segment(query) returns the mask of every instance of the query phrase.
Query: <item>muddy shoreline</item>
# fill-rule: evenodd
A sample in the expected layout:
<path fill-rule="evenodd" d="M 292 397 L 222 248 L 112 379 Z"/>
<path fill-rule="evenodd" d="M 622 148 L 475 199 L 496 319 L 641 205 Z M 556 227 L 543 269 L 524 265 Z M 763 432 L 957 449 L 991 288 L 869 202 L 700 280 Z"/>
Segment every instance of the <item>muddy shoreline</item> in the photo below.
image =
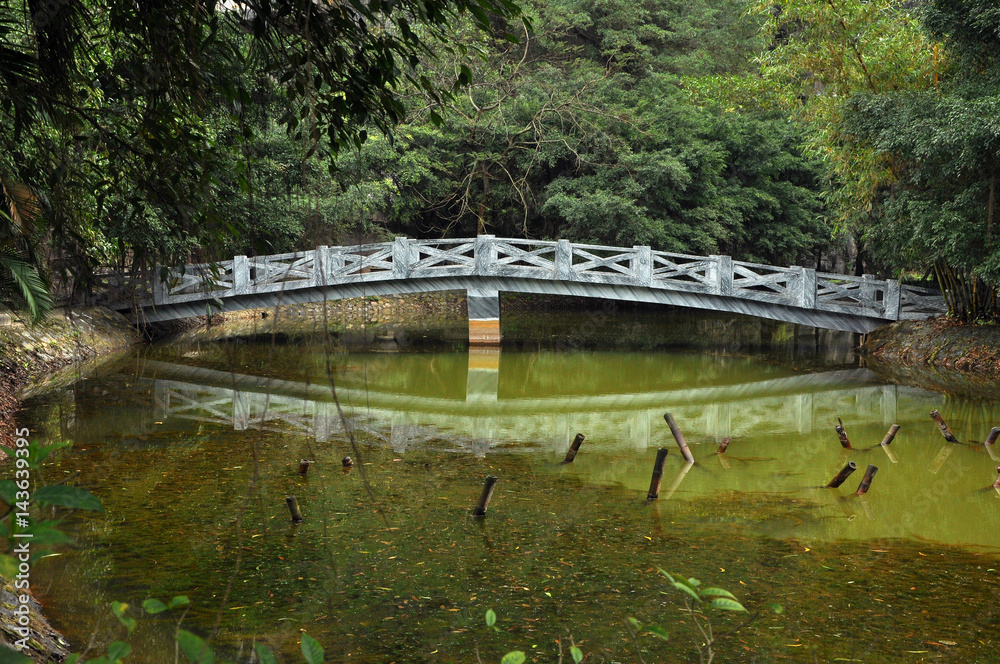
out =
<path fill-rule="evenodd" d="M 869 334 L 860 351 L 868 368 L 890 381 L 940 392 L 986 398 L 995 398 L 1000 384 L 1000 326 L 986 325 L 966 325 L 942 318 L 923 321 L 903 321 L 880 328 Z"/>

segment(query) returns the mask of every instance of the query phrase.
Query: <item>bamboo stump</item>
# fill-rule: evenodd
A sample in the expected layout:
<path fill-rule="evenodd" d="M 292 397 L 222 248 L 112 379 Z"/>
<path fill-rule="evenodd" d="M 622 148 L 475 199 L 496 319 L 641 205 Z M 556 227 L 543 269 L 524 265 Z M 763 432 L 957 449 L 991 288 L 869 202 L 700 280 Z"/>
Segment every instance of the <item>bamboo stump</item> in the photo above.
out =
<path fill-rule="evenodd" d="M 842 485 L 846 480 L 857 468 L 857 464 L 853 461 L 849 461 L 841 470 L 826 486 L 826 488 L 836 488 Z"/>
<path fill-rule="evenodd" d="M 954 435 L 947 424 L 944 420 L 939 411 L 935 409 L 930 412 L 930 416 L 934 419 L 943 437 L 949 442 L 956 443 L 960 442 Z"/>
<path fill-rule="evenodd" d="M 873 478 L 878 470 L 876 466 L 869 464 L 855 495 L 860 496 L 866 494 L 870 487 Z"/>
<path fill-rule="evenodd" d="M 848 437 L 846 433 L 846 430 L 840 418 L 838 418 L 838 424 L 834 426 L 837 433 L 839 437 L 840 443 L 844 449 L 853 449 Z"/>
<path fill-rule="evenodd" d="M 668 412 L 664 414 L 664 418 L 672 434 L 680 449 L 682 455 L 687 463 L 692 464 L 696 462 L 685 440 L 683 435 L 672 414 Z"/>
<path fill-rule="evenodd" d="M 570 446 L 562 463 L 564 464 L 568 464 L 573 462 L 585 437 L 582 433 L 577 433 Z"/>
<path fill-rule="evenodd" d="M 485 516 L 495 488 L 495 486 L 498 481 L 498 477 L 490 475 L 485 478 L 484 486 L 477 505 L 474 510 L 473 517 L 483 517 Z"/>
<path fill-rule="evenodd" d="M 296 497 L 294 495 L 286 497 L 286 502 L 290 511 L 292 522 L 298 523 L 303 521 L 303 517 Z"/>
<path fill-rule="evenodd" d="M 884 447 L 890 445 L 900 428 L 900 426 L 894 423 L 890 428 L 885 436 L 881 442 L 880 445 Z"/>
<path fill-rule="evenodd" d="M 661 485 L 664 465 L 668 454 L 668 448 L 659 448 L 654 465 L 651 481 L 647 495 L 647 500 L 652 501 L 658 499 L 659 491 Z"/>

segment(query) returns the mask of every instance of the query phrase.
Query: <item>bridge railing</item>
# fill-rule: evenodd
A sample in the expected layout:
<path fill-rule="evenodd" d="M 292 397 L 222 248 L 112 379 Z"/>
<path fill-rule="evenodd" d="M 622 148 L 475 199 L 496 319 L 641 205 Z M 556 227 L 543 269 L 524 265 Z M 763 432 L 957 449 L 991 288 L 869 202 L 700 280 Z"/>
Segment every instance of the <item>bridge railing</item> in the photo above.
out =
<path fill-rule="evenodd" d="M 153 290 L 153 304 L 171 304 L 235 296 L 371 281 L 470 276 L 553 280 L 662 289 L 745 299 L 761 302 L 887 319 L 918 318 L 943 311 L 943 299 L 931 290 L 901 286 L 894 280 L 881 280 L 869 275 L 861 277 L 823 273 L 803 267 L 780 267 L 733 260 L 728 256 L 698 256 L 651 250 L 649 246 L 620 247 L 578 244 L 565 240 L 551 241 L 499 238 L 485 235 L 470 239 L 420 240 L 398 238 L 391 242 L 339 247 L 319 246 L 316 250 L 258 257 L 239 256 L 218 263 L 187 266 L 182 270 L 171 270 L 167 282 L 156 281 Z"/>

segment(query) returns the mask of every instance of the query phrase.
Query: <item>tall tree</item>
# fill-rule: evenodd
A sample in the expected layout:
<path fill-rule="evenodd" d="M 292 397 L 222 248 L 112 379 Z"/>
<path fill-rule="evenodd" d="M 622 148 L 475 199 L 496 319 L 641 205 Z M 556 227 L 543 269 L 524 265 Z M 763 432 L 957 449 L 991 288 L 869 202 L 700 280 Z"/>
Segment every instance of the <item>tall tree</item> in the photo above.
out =
<path fill-rule="evenodd" d="M 938 85 L 932 90 L 855 95 L 846 117 L 847 139 L 878 156 L 887 167 L 879 174 L 868 232 L 883 261 L 898 268 L 934 269 L 948 298 L 951 312 L 962 319 L 998 318 L 997 289 L 1000 285 L 1000 245 L 998 223 L 1000 164 L 1000 16 L 994 3 L 981 0 L 937 0 L 924 7 L 921 18 L 931 35 L 945 44 L 946 57 Z"/>
<path fill-rule="evenodd" d="M 500 36 L 520 12 L 510 0 L 417 0 L 354 2 L 342 5 L 286 0 L 252 0 L 224 3 L 181 0 L 131 3 L 120 0 L 60 0 L 42 3 L 0 2 L 0 174 L 10 186 L 28 187 L 42 204 L 46 243 L 56 251 L 56 265 L 65 274 L 84 281 L 96 265 L 111 262 L 140 266 L 183 260 L 194 250 L 209 256 L 245 233 L 245 219 L 232 219 L 218 203 L 220 183 L 233 177 L 245 192 L 250 180 L 233 165 L 248 161 L 231 138 L 252 139 L 257 128 L 244 117 L 254 101 L 249 80 L 259 74 L 275 79 L 285 99 L 281 122 L 310 155 L 325 141 L 328 151 L 362 143 L 371 127 L 386 131 L 402 119 L 404 108 L 398 91 L 405 82 L 438 101 L 458 82 L 452 79 L 444 88 L 417 70 L 421 58 L 436 48 L 462 52 L 465 46 L 448 41 L 448 24 L 465 15 L 476 28 Z M 212 120 L 222 116 L 234 117 L 232 128 Z"/>

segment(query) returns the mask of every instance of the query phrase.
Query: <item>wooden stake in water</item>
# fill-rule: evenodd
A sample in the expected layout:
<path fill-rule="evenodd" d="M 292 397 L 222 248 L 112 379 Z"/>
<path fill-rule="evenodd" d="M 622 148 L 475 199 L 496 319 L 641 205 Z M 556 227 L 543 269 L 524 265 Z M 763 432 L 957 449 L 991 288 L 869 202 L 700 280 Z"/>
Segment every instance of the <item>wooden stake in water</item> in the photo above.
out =
<path fill-rule="evenodd" d="M 682 455 L 687 463 L 695 463 L 694 458 L 688 446 L 680 429 L 671 413 L 668 412 L 663 416 L 672 434 L 680 449 Z"/>
<path fill-rule="evenodd" d="M 953 434 L 941 415 L 938 410 L 931 410 L 930 415 L 935 421 L 941 433 L 948 442 L 956 443 L 960 442 Z"/>
<path fill-rule="evenodd" d="M 652 475 L 650 486 L 647 495 L 647 500 L 656 500 L 659 494 L 665 461 L 668 455 L 668 448 L 659 448 L 657 454 Z"/>
<path fill-rule="evenodd" d="M 582 433 L 577 433 L 570 446 L 562 463 L 564 464 L 568 464 L 573 462 L 585 437 Z"/>
<path fill-rule="evenodd" d="M 840 418 L 838 418 L 838 423 L 835 427 L 835 429 L 838 434 L 841 444 L 844 449 L 853 449 L 851 444 L 846 433 L 846 430 Z"/>
<path fill-rule="evenodd" d="M 1000 489 L 1000 466 L 997 466 L 996 469 L 998 474 L 998 478 L 994 481 L 993 487 L 996 489 Z"/>
<path fill-rule="evenodd" d="M 880 445 L 884 447 L 888 446 L 893 440 L 900 428 L 900 426 L 894 423 L 890 428 L 885 436 L 881 442 Z"/>
<path fill-rule="evenodd" d="M 1000 427 L 993 427 L 988 435 L 984 444 L 987 446 L 993 446 L 1000 435 Z"/>
<path fill-rule="evenodd" d="M 826 486 L 826 488 L 836 488 L 842 485 L 846 480 L 857 468 L 857 464 L 853 461 L 849 461 L 842 469 Z"/>
<path fill-rule="evenodd" d="M 354 464 L 353 459 L 349 456 L 345 456 L 342 460 L 342 466 L 345 468 L 352 468 Z"/>
<path fill-rule="evenodd" d="M 294 495 L 286 497 L 286 502 L 291 514 L 291 520 L 296 523 L 303 522 L 303 516 L 300 510 L 298 502 L 296 497 Z"/>
<path fill-rule="evenodd" d="M 873 478 L 878 470 L 876 466 L 869 464 L 863 478 L 855 494 L 859 496 L 864 495 L 869 489 Z"/>
<path fill-rule="evenodd" d="M 498 477 L 490 475 L 485 478 L 484 486 L 478 503 L 473 513 L 473 516 L 480 517 L 485 517 L 495 486 L 498 481 Z"/>
<path fill-rule="evenodd" d="M 300 459 L 300 463 L 298 469 L 298 474 L 305 477 L 311 464 L 311 461 L 306 459 Z"/>
<path fill-rule="evenodd" d="M 731 437 L 724 437 L 720 443 L 717 452 L 718 455 L 721 455 L 725 453 L 728 447 L 731 442 Z"/>

